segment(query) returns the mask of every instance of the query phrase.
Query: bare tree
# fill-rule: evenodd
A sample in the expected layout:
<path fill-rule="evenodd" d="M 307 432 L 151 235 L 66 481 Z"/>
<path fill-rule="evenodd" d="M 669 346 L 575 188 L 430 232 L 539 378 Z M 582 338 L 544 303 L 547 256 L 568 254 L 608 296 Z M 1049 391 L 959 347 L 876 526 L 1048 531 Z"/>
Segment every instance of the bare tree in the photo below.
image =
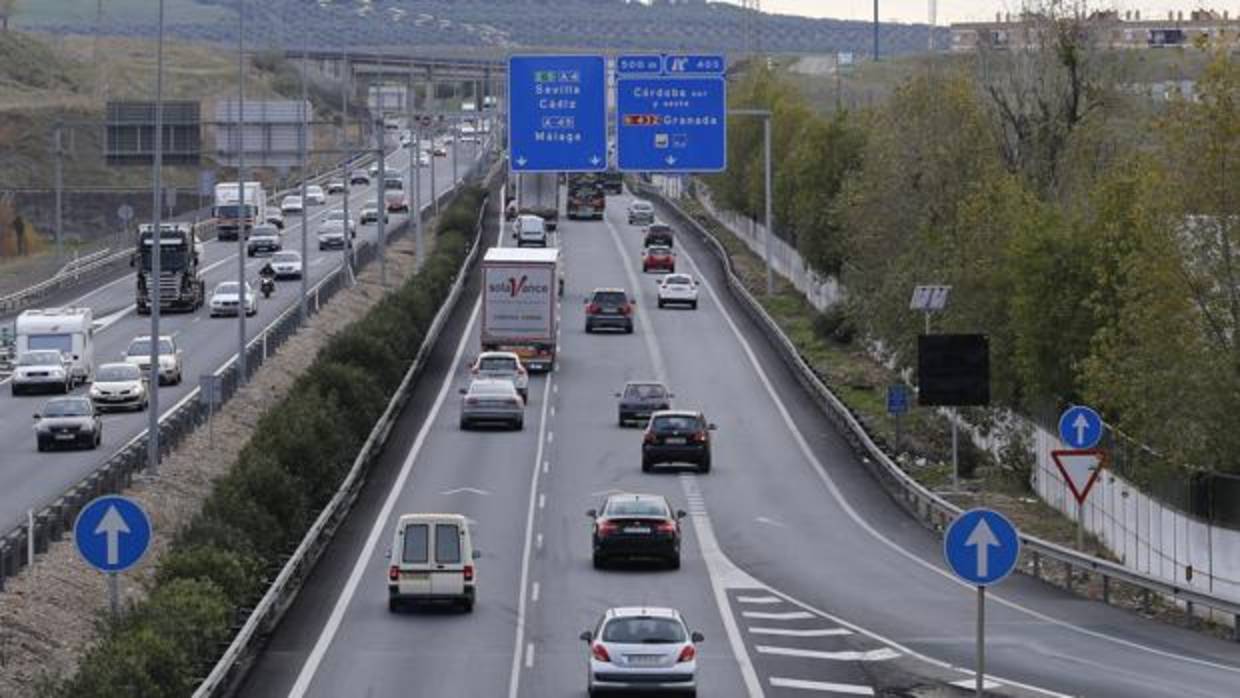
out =
<path fill-rule="evenodd" d="M 1035 10 L 1027 11 L 1009 27 L 979 41 L 978 65 L 979 81 L 995 112 L 1000 131 L 1000 148 L 1009 170 L 1025 174 L 1042 193 L 1054 192 L 1059 184 L 1062 161 L 1071 144 L 1071 137 L 1103 104 L 1101 45 L 1102 35 L 1096 31 L 1115 18 L 1113 13 L 1089 13 L 1081 0 L 1043 0 Z"/>

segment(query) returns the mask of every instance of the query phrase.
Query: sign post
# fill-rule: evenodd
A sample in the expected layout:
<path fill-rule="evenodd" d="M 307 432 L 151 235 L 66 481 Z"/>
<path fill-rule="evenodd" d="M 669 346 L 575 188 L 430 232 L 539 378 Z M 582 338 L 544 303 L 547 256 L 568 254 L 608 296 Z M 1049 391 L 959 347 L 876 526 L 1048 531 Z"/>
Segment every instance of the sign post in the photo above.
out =
<path fill-rule="evenodd" d="M 112 615 L 119 615 L 120 607 L 118 574 L 129 569 L 139 562 L 149 548 L 152 530 L 149 518 L 143 509 L 131 499 L 117 495 L 104 495 L 93 500 L 82 509 L 74 523 L 74 539 L 80 556 L 91 566 L 108 575 L 109 598 Z"/>
<path fill-rule="evenodd" d="M 1088 406 L 1076 405 L 1063 412 L 1058 423 L 1059 439 L 1069 446 L 1068 450 L 1052 450 L 1052 457 L 1077 502 L 1077 527 L 1076 544 L 1078 549 L 1084 549 L 1084 504 L 1101 470 L 1105 465 L 1105 452 L 1095 448 L 1103 434 L 1104 424 L 1098 412 Z"/>
<path fill-rule="evenodd" d="M 1002 582 L 1014 569 L 1020 556 L 1020 537 L 1014 525 L 999 512 L 978 508 L 963 512 L 949 525 L 944 538 L 944 556 L 950 568 L 960 579 L 977 587 L 976 666 L 975 695 L 980 698 L 984 695 L 985 659 L 985 587 Z"/>
<path fill-rule="evenodd" d="M 510 57 L 508 65 L 510 165 L 514 172 L 594 172 L 606 170 L 607 163 L 606 63 L 602 56 L 580 55 L 520 55 Z"/>
<path fill-rule="evenodd" d="M 901 428 L 901 416 L 909 411 L 908 387 L 901 383 L 896 383 L 888 386 L 887 393 L 887 412 L 894 417 L 894 427 L 895 431 L 894 444 L 894 451 L 899 455 Z"/>

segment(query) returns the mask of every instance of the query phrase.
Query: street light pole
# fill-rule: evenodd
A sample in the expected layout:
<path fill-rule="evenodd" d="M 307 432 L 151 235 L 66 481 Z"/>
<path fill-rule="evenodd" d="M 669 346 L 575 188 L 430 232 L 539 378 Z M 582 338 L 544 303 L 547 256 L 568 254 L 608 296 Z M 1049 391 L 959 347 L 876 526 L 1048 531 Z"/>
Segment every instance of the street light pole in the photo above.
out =
<path fill-rule="evenodd" d="M 728 110 L 728 115 L 761 117 L 764 121 L 763 141 L 764 147 L 764 206 L 765 244 L 764 254 L 766 269 L 766 295 L 771 296 L 774 292 L 774 280 L 772 263 L 773 245 L 772 186 L 771 130 L 772 111 L 764 109 L 739 108 Z"/>
<path fill-rule="evenodd" d="M 307 30 L 302 30 L 301 97 L 302 129 L 300 161 L 301 161 L 301 246 L 302 272 L 300 276 L 301 287 L 299 309 L 301 322 L 304 323 L 308 317 L 308 275 L 307 271 L 308 249 L 308 239 L 307 190 L 306 181 L 308 177 L 308 157 L 307 153 L 309 134 L 307 77 L 308 65 Z"/>
<path fill-rule="evenodd" d="M 162 246 L 162 156 L 163 118 L 162 93 L 164 10 L 164 0 L 159 0 L 158 21 L 154 159 L 153 174 L 153 227 L 151 245 L 151 272 L 147 286 L 150 297 L 151 320 L 150 341 L 150 357 L 147 454 L 148 470 L 151 476 L 158 476 L 160 458 L 159 427 L 159 377 L 160 373 L 159 352 L 161 290 L 160 285 Z M 143 243 L 139 235 L 139 258 L 143 249 Z"/>
<path fill-rule="evenodd" d="M 244 385 L 247 381 L 246 330 L 246 308 L 248 301 L 245 291 L 246 247 L 246 240 L 248 233 L 246 226 L 245 157 L 244 120 L 245 100 L 244 21 L 245 0 L 238 0 L 238 137 L 237 142 L 238 166 L 239 218 L 241 222 L 238 231 L 238 327 L 237 386 Z M 255 219 L 259 210 L 258 202 L 255 202 Z"/>

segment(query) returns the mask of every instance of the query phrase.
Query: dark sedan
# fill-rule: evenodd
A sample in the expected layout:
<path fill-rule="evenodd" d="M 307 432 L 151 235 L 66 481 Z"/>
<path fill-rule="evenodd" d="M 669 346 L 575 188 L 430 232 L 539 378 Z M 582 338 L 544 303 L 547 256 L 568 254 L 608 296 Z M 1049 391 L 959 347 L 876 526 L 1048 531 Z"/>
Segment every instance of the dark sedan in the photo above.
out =
<path fill-rule="evenodd" d="M 618 408 L 618 426 L 625 427 L 629 421 L 646 421 L 655 411 L 671 409 L 671 398 L 675 396 L 670 393 L 665 385 L 659 382 L 641 381 L 632 381 L 625 384 L 624 391 L 614 394 L 620 400 Z"/>
<path fill-rule="evenodd" d="M 651 558 L 665 561 L 673 570 L 680 567 L 680 519 L 686 515 L 684 511 L 673 511 L 666 499 L 661 495 L 638 494 L 614 494 L 607 497 L 601 510 L 590 509 L 587 514 L 593 521 L 593 566 L 600 569 L 610 561 L 619 558 Z"/>
<path fill-rule="evenodd" d="M 711 467 L 710 431 L 717 429 L 713 423 L 708 423 L 701 412 L 668 410 L 654 413 L 645 431 L 642 446 L 642 472 L 651 472 L 655 465 L 666 463 L 685 463 L 695 465 L 699 473 L 708 473 Z"/>
<path fill-rule="evenodd" d="M 55 447 L 64 446 L 93 449 L 100 445 L 102 434 L 102 422 L 96 409 L 88 398 L 74 396 L 53 399 L 46 403 L 41 413 L 34 414 L 37 445 L 37 450 L 44 451 Z"/>

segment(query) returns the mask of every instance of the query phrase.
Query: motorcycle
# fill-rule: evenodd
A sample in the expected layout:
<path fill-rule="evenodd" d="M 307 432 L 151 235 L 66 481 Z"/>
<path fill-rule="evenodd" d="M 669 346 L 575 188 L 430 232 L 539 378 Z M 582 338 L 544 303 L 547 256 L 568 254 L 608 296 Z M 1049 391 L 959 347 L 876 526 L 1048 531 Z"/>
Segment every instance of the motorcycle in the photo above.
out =
<path fill-rule="evenodd" d="M 263 276 L 260 282 L 260 290 L 264 298 L 270 298 L 271 294 L 275 292 L 275 281 L 273 277 Z"/>

